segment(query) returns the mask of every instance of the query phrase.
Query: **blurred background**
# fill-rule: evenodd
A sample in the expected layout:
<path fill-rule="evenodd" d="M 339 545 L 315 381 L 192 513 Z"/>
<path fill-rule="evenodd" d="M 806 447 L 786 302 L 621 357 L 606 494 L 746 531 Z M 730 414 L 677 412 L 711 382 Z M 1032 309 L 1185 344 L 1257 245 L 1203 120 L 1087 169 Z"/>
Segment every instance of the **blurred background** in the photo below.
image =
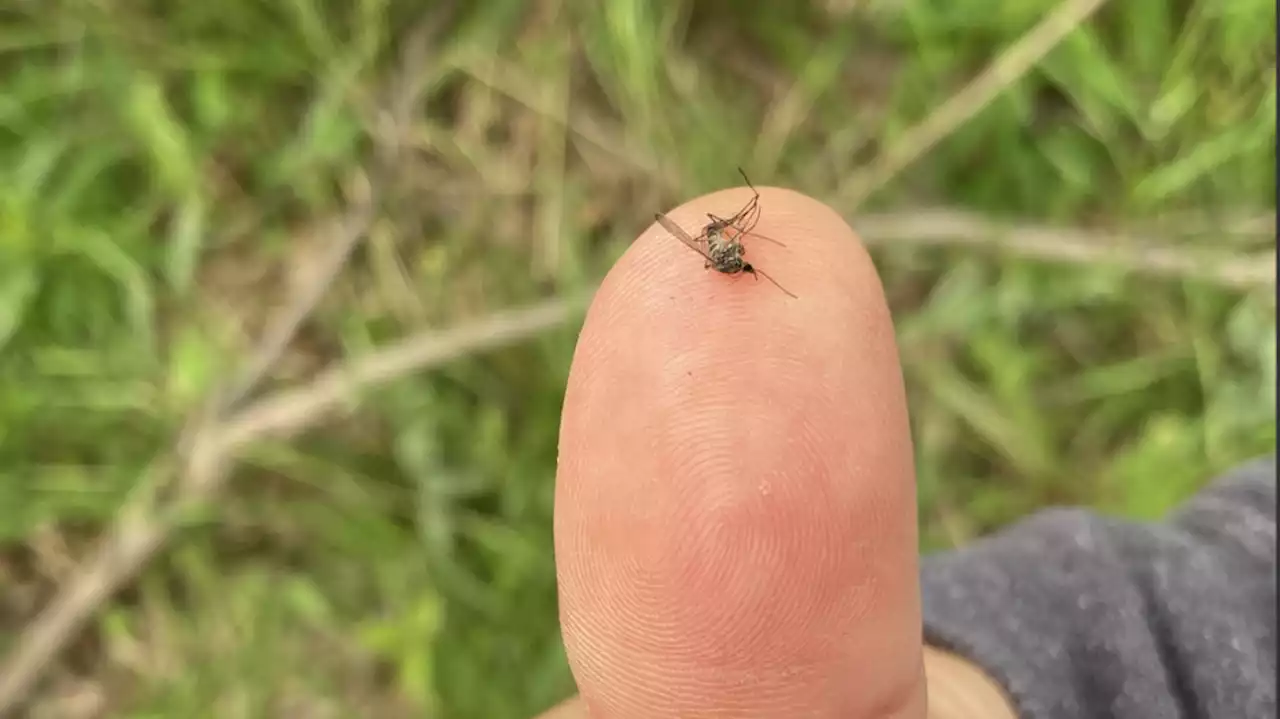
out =
<path fill-rule="evenodd" d="M 525 719 L 573 691 L 557 629 L 551 519 L 559 408 L 585 296 L 656 211 L 738 181 L 739 164 L 761 185 L 786 185 L 831 202 L 871 244 L 895 314 L 914 423 L 923 547 L 932 552 L 962 544 L 1050 503 L 1083 503 L 1123 517 L 1155 518 L 1235 462 L 1273 450 L 1275 432 L 1276 7 L 1270 0 L 1023 0 L 584 2 L 573 0 L 221 0 L 217 2 L 2 0 L 0 19 L 0 706 L 30 717 L 425 717 Z M 83 602 L 52 603 L 74 584 Z M 323 376 L 337 362 L 360 369 Z"/>

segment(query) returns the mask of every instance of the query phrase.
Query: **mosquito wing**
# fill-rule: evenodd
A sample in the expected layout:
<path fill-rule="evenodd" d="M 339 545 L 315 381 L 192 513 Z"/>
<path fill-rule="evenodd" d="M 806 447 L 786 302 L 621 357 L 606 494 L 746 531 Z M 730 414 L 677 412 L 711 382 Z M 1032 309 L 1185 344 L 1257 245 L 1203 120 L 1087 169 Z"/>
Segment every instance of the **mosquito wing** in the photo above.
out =
<path fill-rule="evenodd" d="M 671 234 L 699 254 L 709 261 L 711 261 L 711 257 L 701 247 L 697 241 L 693 238 L 682 228 L 663 214 L 655 213 L 655 217 L 659 224 Z"/>

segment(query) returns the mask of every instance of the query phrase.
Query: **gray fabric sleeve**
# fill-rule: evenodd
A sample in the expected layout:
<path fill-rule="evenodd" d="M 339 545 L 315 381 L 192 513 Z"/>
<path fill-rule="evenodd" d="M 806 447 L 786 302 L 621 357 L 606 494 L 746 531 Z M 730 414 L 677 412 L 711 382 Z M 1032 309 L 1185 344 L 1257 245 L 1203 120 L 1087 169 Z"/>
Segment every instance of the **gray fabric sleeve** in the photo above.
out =
<path fill-rule="evenodd" d="M 974 661 L 1006 689 L 1024 719 L 1110 718 L 1121 719 L 1249 719 L 1276 716 L 1276 464 L 1273 456 L 1242 467 L 1213 483 L 1163 523 L 1144 525 L 1104 517 L 1075 509 L 1050 509 L 992 537 L 955 552 L 926 558 L 921 566 L 926 641 Z"/>

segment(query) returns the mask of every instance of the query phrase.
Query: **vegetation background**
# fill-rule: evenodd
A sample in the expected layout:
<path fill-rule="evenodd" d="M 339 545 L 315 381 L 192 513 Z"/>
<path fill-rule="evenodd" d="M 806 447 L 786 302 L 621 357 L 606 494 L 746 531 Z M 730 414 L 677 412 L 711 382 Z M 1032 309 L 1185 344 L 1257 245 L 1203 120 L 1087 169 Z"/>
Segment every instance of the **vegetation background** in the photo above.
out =
<path fill-rule="evenodd" d="M 387 717 L 526 718 L 573 691 L 557 632 L 550 524 L 558 415 L 583 297 L 655 212 L 735 180 L 739 163 L 761 184 L 787 185 L 831 201 L 871 242 L 896 315 L 914 422 L 923 545 L 932 551 L 963 543 L 1049 503 L 1083 503 L 1136 519 L 1158 516 L 1217 472 L 1275 446 L 1276 7 L 1270 0 L 1023 0 L 910 0 L 798 2 L 240 0 L 200 3 L 5 0 L 0 6 L 0 710 L 24 695 L 26 717 Z M 1011 46 L 1016 50 L 960 102 L 947 102 Z M 321 375 L 324 366 L 363 361 L 349 374 Z"/>

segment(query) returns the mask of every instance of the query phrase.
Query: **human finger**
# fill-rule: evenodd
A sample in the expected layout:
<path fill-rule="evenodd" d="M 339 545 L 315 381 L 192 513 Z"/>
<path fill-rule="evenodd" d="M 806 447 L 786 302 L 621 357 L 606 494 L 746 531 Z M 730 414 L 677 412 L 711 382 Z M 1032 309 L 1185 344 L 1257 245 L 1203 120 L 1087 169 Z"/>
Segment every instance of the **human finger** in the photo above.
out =
<path fill-rule="evenodd" d="M 812 717 L 917 717 L 924 712 L 912 454 L 900 367 L 889 313 L 874 266 L 855 234 L 834 211 L 812 198 L 785 189 L 761 188 L 758 232 L 784 245 L 743 239 L 749 261 L 797 296 L 793 298 L 762 281 L 705 270 L 704 260 L 656 224 L 648 228 L 609 273 L 592 303 L 576 349 L 563 412 L 556 500 L 555 538 L 564 640 L 584 704 L 597 719 L 667 716 Z M 728 216 L 750 196 L 741 187 L 698 198 L 668 214 L 696 236 L 708 212 Z"/>

